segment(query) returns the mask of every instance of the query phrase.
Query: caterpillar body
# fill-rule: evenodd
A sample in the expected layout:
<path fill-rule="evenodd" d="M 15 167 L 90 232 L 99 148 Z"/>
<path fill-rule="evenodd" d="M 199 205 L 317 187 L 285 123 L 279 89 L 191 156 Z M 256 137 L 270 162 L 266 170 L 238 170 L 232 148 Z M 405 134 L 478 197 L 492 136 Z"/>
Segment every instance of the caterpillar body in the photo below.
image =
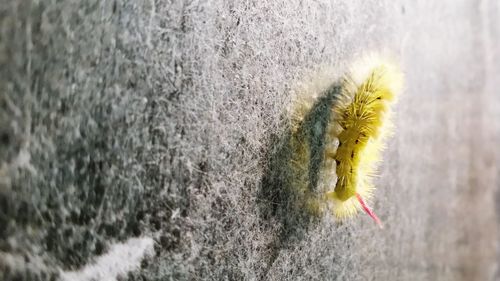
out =
<path fill-rule="evenodd" d="M 369 59 L 357 63 L 343 79 L 341 92 L 335 100 L 331 108 L 332 112 L 325 138 L 326 144 L 337 142 L 339 146 L 327 146 L 324 155 L 324 170 L 336 169 L 337 181 L 326 194 L 327 200 L 333 204 L 333 213 L 339 220 L 354 216 L 361 208 L 381 226 L 379 218 L 370 210 L 365 201 L 372 197 L 374 187 L 372 181 L 380 156 L 385 138 L 390 134 L 392 127 L 391 119 L 392 107 L 401 88 L 402 82 L 402 76 L 399 70 L 392 64 L 376 59 Z"/>

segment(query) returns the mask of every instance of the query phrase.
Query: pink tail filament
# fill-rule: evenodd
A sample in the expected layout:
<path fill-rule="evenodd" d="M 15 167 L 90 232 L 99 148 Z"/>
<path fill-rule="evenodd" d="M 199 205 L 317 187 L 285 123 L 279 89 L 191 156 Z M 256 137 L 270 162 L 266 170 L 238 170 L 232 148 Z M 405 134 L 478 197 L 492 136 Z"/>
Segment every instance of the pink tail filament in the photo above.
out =
<path fill-rule="evenodd" d="M 377 224 L 380 228 L 383 228 L 383 226 L 380 220 L 377 216 L 366 204 L 362 198 L 358 193 L 356 193 L 356 197 L 363 209 Z"/>

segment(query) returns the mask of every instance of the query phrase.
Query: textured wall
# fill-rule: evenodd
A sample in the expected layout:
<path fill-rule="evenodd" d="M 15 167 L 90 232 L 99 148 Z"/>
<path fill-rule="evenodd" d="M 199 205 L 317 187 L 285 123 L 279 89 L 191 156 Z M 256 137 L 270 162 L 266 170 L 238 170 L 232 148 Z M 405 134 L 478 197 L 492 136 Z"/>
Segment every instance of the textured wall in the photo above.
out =
<path fill-rule="evenodd" d="M 54 1 L 0 0 L 0 280 L 64 279 L 107 258 L 101 258 L 132 238 L 154 239 L 154 249 L 138 266 L 123 269 L 122 280 L 495 280 L 497 252 L 500 174 L 500 94 L 497 87 L 500 75 L 500 7 L 497 1 L 291 1 Z M 283 202 L 267 195 L 270 162 L 287 130 L 287 108 L 302 86 L 314 84 L 315 74 L 329 68 L 333 82 L 359 54 L 380 50 L 396 55 L 406 75 L 406 89 L 397 107 L 396 132 L 385 153 L 374 206 L 386 227 L 379 231 L 366 215 L 339 226 L 329 215 L 313 221 L 288 211 Z"/>

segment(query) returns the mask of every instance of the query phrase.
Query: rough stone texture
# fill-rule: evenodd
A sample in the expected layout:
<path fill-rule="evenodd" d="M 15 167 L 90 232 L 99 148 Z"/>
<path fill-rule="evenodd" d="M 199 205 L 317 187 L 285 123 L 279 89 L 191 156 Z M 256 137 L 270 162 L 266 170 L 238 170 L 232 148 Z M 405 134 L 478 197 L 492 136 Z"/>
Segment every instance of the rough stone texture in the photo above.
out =
<path fill-rule="evenodd" d="M 141 236 L 155 237 L 155 255 L 142 261 L 141 269 L 119 278 L 123 280 L 494 280 L 500 277 L 496 271 L 498 228 L 500 173 L 500 94 L 497 86 L 500 81 L 500 7 L 497 0 L 397 1 L 130 1 L 60 1 L 0 0 L 0 280 L 56 280 L 60 272 L 80 269 L 108 251 L 111 243 Z M 351 61 L 362 53 L 382 50 L 397 56 L 406 74 L 406 89 L 397 109 L 397 133 L 387 146 L 374 206 L 387 227 L 381 232 L 365 215 L 339 226 L 329 215 L 284 234 L 287 212 L 272 216 L 261 215 L 274 202 L 260 196 L 270 157 L 287 128 L 286 110 L 299 84 L 314 82 L 305 78 L 326 65 L 341 75 Z"/>

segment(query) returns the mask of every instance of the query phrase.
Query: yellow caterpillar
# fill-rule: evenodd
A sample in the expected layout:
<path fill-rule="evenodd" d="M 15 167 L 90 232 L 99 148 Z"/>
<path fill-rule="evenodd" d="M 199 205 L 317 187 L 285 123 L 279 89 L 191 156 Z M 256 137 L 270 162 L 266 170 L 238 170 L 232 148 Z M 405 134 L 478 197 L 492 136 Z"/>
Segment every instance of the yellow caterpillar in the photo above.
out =
<path fill-rule="evenodd" d="M 336 169 L 337 180 L 334 187 L 326 193 L 327 200 L 333 204 L 333 212 L 337 218 L 342 219 L 355 215 L 361 208 L 381 226 L 380 220 L 370 209 L 364 201 L 371 198 L 374 187 L 372 181 L 383 145 L 384 138 L 391 132 L 392 124 L 390 119 L 392 106 L 402 86 L 402 74 L 394 65 L 374 58 L 356 63 L 350 73 L 345 76 L 341 84 L 342 88 L 341 93 L 333 102 L 332 111 L 325 138 L 326 144 L 338 142 L 338 147 L 327 145 L 324 154 L 324 170 Z"/>

